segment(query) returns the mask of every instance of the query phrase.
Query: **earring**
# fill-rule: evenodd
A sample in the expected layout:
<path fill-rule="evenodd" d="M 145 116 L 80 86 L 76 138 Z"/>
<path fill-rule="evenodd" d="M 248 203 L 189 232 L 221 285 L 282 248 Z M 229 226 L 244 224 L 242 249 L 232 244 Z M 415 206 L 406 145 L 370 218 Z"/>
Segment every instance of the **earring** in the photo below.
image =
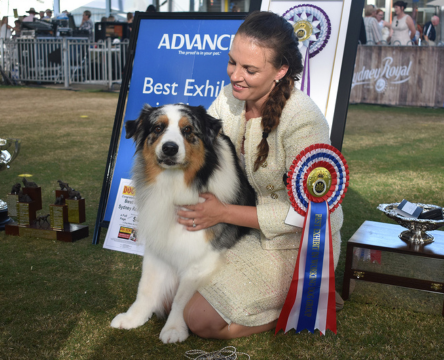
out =
<path fill-rule="evenodd" d="M 280 79 L 276 79 L 275 82 L 277 85 L 279 83 Z"/>

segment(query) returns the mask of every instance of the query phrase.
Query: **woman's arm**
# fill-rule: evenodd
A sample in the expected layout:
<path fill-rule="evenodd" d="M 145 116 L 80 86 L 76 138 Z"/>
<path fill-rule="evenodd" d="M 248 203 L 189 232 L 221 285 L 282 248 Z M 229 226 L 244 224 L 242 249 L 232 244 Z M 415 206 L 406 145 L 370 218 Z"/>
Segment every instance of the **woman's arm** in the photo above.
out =
<path fill-rule="evenodd" d="M 259 229 L 258 217 L 256 207 L 252 206 L 244 206 L 221 203 L 213 194 L 208 193 L 200 194 L 200 196 L 206 201 L 195 205 L 185 206 L 188 211 L 184 210 L 178 210 L 178 222 L 187 227 L 187 230 L 192 231 L 196 231 L 208 228 L 219 223 L 225 223 L 252 228 Z M 193 228 L 193 221 L 196 226 Z"/>
<path fill-rule="evenodd" d="M 406 24 L 407 24 L 410 31 L 410 39 L 413 39 L 415 37 L 416 31 L 413 21 L 411 17 L 407 15 Z"/>

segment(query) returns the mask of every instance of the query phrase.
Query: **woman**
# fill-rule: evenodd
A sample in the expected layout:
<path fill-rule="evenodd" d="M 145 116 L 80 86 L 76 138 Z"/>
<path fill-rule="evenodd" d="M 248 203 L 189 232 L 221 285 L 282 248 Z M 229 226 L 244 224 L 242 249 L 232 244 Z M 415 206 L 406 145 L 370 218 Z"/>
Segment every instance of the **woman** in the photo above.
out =
<path fill-rule="evenodd" d="M 178 211 L 179 221 L 190 231 L 200 230 L 222 222 L 251 227 L 251 233 L 226 253 L 226 263 L 210 282 L 195 294 L 184 310 L 184 318 L 192 332 L 204 338 L 230 339 L 270 330 L 275 327 L 289 288 L 294 269 L 301 236 L 301 229 L 285 224 L 284 221 L 290 206 L 286 189 L 282 179 L 299 152 L 309 145 L 316 143 L 330 143 L 328 125 L 321 112 L 310 98 L 293 87 L 303 68 L 297 40 L 292 27 L 286 20 L 275 14 L 266 12 L 257 12 L 250 14 L 240 27 L 232 43 L 227 70 L 231 84 L 224 88 L 209 110 L 210 115 L 223 120 L 223 132 L 232 139 L 239 156 L 244 159 L 247 176 L 257 195 L 257 207 L 250 207 L 222 204 L 211 194 L 201 194 L 206 202 L 186 208 L 190 211 Z M 340 248 L 340 230 L 343 219 L 340 207 L 331 217 L 335 266 L 338 260 Z M 193 229 L 193 218 L 196 225 Z"/>
<path fill-rule="evenodd" d="M 390 40 L 392 45 L 412 45 L 412 40 L 415 36 L 416 30 L 412 18 L 408 15 L 404 13 L 407 3 L 402 1 L 396 1 L 394 4 L 394 8 L 396 16 L 393 19 L 391 26 L 393 33 Z"/>
<path fill-rule="evenodd" d="M 390 31 L 390 23 L 386 22 L 383 18 L 384 18 L 384 13 L 382 9 L 377 9 L 376 12 L 375 16 L 382 33 L 382 39 L 383 41 L 387 41 Z"/>
<path fill-rule="evenodd" d="M 5 15 L 2 19 L 0 29 L 0 38 L 5 39 L 10 39 L 11 37 L 11 29 L 13 29 L 8 23 L 8 17 L 6 16 Z"/>

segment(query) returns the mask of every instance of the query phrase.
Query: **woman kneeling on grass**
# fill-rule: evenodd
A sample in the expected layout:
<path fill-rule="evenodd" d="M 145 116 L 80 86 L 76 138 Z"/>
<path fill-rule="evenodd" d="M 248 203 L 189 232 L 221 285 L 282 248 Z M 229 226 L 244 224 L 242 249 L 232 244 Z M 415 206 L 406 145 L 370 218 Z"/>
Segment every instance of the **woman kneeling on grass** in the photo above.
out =
<path fill-rule="evenodd" d="M 184 311 L 185 321 L 192 332 L 204 338 L 228 339 L 246 336 L 275 328 L 291 282 L 299 247 L 302 229 L 283 223 L 291 205 L 282 178 L 297 155 L 308 146 L 317 143 L 330 143 L 328 125 L 321 111 L 309 97 L 294 87 L 303 69 L 301 56 L 293 28 L 286 20 L 275 14 L 267 12 L 256 12 L 249 15 L 239 29 L 232 43 L 227 69 L 231 84 L 225 87 L 209 109 L 210 115 L 223 120 L 223 131 L 232 141 L 240 158 L 244 160 L 244 166 L 250 183 L 257 195 L 257 206 L 253 207 L 229 205 L 223 204 L 211 194 L 202 194 L 206 201 L 200 204 L 187 207 L 189 211 L 181 211 L 177 214 L 183 218 L 178 221 L 190 231 L 198 231 L 222 222 L 253 228 L 251 232 L 226 253 L 226 263 L 208 284 L 199 290 L 188 303 Z M 339 258 L 341 240 L 339 231 L 343 222 L 342 208 L 340 206 L 331 216 L 331 226 L 335 269 Z M 337 308 L 341 305 L 342 300 L 337 293 Z"/>

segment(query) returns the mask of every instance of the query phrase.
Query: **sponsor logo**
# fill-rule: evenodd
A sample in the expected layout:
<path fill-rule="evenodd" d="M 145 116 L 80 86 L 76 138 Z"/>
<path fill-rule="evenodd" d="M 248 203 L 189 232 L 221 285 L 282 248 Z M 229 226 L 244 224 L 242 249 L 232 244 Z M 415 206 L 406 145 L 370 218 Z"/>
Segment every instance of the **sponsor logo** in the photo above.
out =
<path fill-rule="evenodd" d="M 407 66 L 399 65 L 393 65 L 393 57 L 387 57 L 382 60 L 383 64 L 380 68 L 373 69 L 366 69 L 365 66 L 353 74 L 352 88 L 358 85 L 368 85 L 374 83 L 375 89 L 378 93 L 383 93 L 390 86 L 404 83 L 410 80 L 410 72 L 412 64 L 411 60 Z"/>
<path fill-rule="evenodd" d="M 179 50 L 198 50 L 202 51 L 209 50 L 214 50 L 218 49 L 222 51 L 230 50 L 232 42 L 234 38 L 234 34 L 211 35 L 207 34 L 195 34 L 194 36 L 189 34 L 163 34 L 158 46 L 158 49 Z"/>
<path fill-rule="evenodd" d="M 123 195 L 125 195 L 134 196 L 135 194 L 135 188 L 131 186 L 124 186 L 123 191 Z"/>

